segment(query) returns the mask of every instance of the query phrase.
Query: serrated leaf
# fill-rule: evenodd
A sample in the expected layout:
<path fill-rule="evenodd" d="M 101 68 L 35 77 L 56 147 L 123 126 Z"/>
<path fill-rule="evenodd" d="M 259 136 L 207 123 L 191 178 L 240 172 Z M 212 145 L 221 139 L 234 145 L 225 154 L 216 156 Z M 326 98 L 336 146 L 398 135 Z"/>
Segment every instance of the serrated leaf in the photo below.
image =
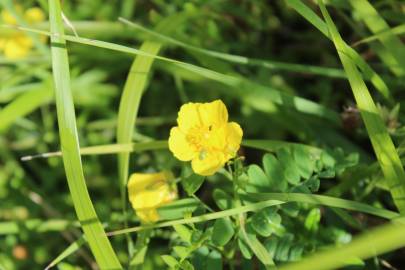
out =
<path fill-rule="evenodd" d="M 227 244 L 232 237 L 234 233 L 234 230 L 232 221 L 228 218 L 220 218 L 222 219 L 217 219 L 214 224 L 212 236 L 212 241 L 215 245 L 219 246 L 223 246 Z"/>
<path fill-rule="evenodd" d="M 184 189 L 190 197 L 192 195 L 200 188 L 204 181 L 205 177 L 200 175 L 195 174 L 191 174 L 190 176 L 184 178 L 181 182 Z"/>

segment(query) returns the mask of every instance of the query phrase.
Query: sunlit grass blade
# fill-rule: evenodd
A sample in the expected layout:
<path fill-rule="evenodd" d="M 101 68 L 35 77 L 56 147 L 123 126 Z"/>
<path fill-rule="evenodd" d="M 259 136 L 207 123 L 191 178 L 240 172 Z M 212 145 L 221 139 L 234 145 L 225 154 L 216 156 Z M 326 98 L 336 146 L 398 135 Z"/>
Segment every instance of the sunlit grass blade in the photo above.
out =
<path fill-rule="evenodd" d="M 405 24 L 401 24 L 401 25 L 385 30 L 368 37 L 358 41 L 352 44 L 352 46 L 357 46 L 364 43 L 368 43 L 376 40 L 379 39 L 393 35 L 401 35 L 405 33 Z"/>
<path fill-rule="evenodd" d="M 369 0 L 350 0 L 349 2 L 361 20 L 363 20 L 366 25 L 371 31 L 374 35 L 383 32 L 386 34 L 384 35 L 380 35 L 378 38 L 385 50 L 384 54 L 390 54 L 394 60 L 394 64 L 387 66 L 397 75 L 402 77 L 405 73 L 405 46 L 399 38 L 395 35 L 391 33 L 389 25 L 386 22 L 379 14 L 372 4 L 367 1 Z"/>
<path fill-rule="evenodd" d="M 218 82 L 231 88 L 236 96 L 240 95 L 244 96 L 249 94 L 248 99 L 254 99 L 273 102 L 282 106 L 288 107 L 304 113 L 314 115 L 318 117 L 326 119 L 332 124 L 336 126 L 340 126 L 340 117 L 338 113 L 316 102 L 280 91 L 271 87 L 262 85 L 244 78 L 221 73 L 205 68 L 184 62 L 164 57 L 158 56 L 132 48 L 116 44 L 103 41 L 67 35 L 60 36 L 69 41 L 112 50 L 135 55 L 141 55 L 157 59 L 174 65 L 180 68 L 191 72 L 208 79 Z M 48 32 L 24 27 L 13 27 L 20 30 L 31 32 L 43 35 L 52 35 Z M 370 77 L 372 81 L 375 77 L 373 73 Z"/>
<path fill-rule="evenodd" d="M 139 24 L 132 22 L 123 18 L 119 18 L 119 20 L 128 25 L 134 28 L 146 33 L 150 36 L 154 37 L 161 42 L 164 42 L 176 45 L 184 48 L 188 50 L 197 52 L 205 55 L 234 63 L 246 65 L 257 66 L 265 68 L 279 70 L 283 70 L 308 74 L 313 74 L 339 78 L 346 78 L 346 74 L 342 70 L 334 68 L 322 67 L 309 65 L 305 65 L 266 60 L 256 59 L 249 58 L 244 56 L 228 54 L 202 48 L 194 46 L 162 34 L 158 32 L 148 29 L 144 27 Z"/>
<path fill-rule="evenodd" d="M 50 269 L 58 264 L 69 256 L 76 252 L 78 250 L 87 242 L 85 238 L 83 236 L 78 239 L 70 244 L 65 250 L 53 260 L 49 264 L 45 269 L 46 270 Z"/>
<path fill-rule="evenodd" d="M 388 219 L 393 219 L 399 217 L 399 213 L 379 208 L 373 207 L 367 204 L 354 201 L 337 198 L 329 196 L 321 195 L 310 194 L 296 193 L 255 193 L 251 194 L 248 194 L 250 199 L 257 200 L 278 200 L 286 202 L 298 202 L 314 204 L 327 206 L 339 208 L 366 213 Z"/>
<path fill-rule="evenodd" d="M 0 110 L 0 133 L 5 131 L 17 118 L 23 117 L 30 113 L 39 107 L 43 104 L 49 102 L 51 99 L 53 94 L 51 89 L 44 88 L 46 89 L 31 91 L 23 94 L 11 102 L 5 107 Z"/>
<path fill-rule="evenodd" d="M 344 44 L 346 50 L 350 57 L 354 59 L 355 63 L 362 72 L 365 79 L 369 79 L 380 93 L 385 98 L 389 101 L 392 101 L 392 97 L 390 92 L 387 86 L 380 76 L 370 67 L 358 53 L 346 44 Z M 325 22 L 312 10 L 307 6 L 300 0 L 286 0 L 287 3 L 323 34 L 327 37 L 332 40 L 332 38 L 328 32 L 328 28 Z"/>
<path fill-rule="evenodd" d="M 296 263 L 288 264 L 280 268 L 280 270 L 318 270 L 337 269 L 347 265 L 347 258 L 354 258 L 367 259 L 396 249 L 405 246 L 405 227 L 404 223 L 399 224 L 395 223 L 393 224 L 387 224 L 371 230 L 355 238 L 351 243 L 343 245 L 339 247 L 331 247 L 326 250 L 317 252 L 317 253 Z"/>
<path fill-rule="evenodd" d="M 90 246 L 90 248 L 98 264 L 101 269 L 123 269 L 114 252 L 95 211 L 88 192 L 84 177 L 80 154 L 73 100 L 70 85 L 70 77 L 68 57 L 66 47 L 66 42 L 63 36 L 63 23 L 62 23 L 60 2 L 57 0 L 49 0 L 50 18 L 51 31 L 56 34 L 51 37 L 52 70 L 54 78 L 55 88 L 55 93 L 58 121 L 61 146 L 66 175 L 71 195 L 73 201 L 77 216 Z"/>
<path fill-rule="evenodd" d="M 401 213 L 405 213 L 405 173 L 399 157 L 391 138 L 374 102 L 355 64 L 355 59 L 351 58 L 346 45 L 342 39 L 337 29 L 325 7 L 322 1 L 319 1 L 320 8 L 327 24 L 340 59 L 346 72 L 359 110 L 363 119 L 375 153 L 389 188 L 395 204 Z"/>
<path fill-rule="evenodd" d="M 85 147 L 80 148 L 80 155 L 97 155 L 112 154 L 128 152 L 140 152 L 152 150 L 159 150 L 168 148 L 168 144 L 166 140 L 157 140 L 155 141 L 141 142 L 125 144 L 115 144 L 101 145 Z M 303 147 L 309 150 L 313 154 L 318 156 L 322 150 L 318 148 L 308 145 L 283 141 L 275 140 L 253 140 L 247 139 L 242 141 L 242 145 L 246 147 L 259 149 L 261 150 L 273 152 L 283 147 Z M 21 161 L 27 161 L 38 158 L 44 158 L 57 157 L 62 155 L 62 151 L 56 151 L 21 157 Z"/>
<path fill-rule="evenodd" d="M 203 222 L 220 218 L 237 215 L 249 212 L 255 212 L 266 207 L 274 205 L 279 205 L 284 203 L 293 201 L 298 202 L 303 202 L 318 205 L 322 205 L 356 211 L 366 213 L 388 219 L 396 219 L 400 217 L 399 213 L 370 206 L 366 204 L 323 195 L 316 195 L 296 193 L 291 194 L 276 193 L 272 194 L 260 193 L 254 193 L 249 196 L 249 199 L 259 199 L 256 195 L 265 200 L 260 202 L 246 205 L 212 213 L 178 220 L 166 221 L 151 225 L 145 225 L 114 231 L 107 233 L 110 236 L 123 234 L 145 230 L 158 228 L 167 227 L 179 224 L 187 224 Z M 267 199 L 273 195 L 280 198 L 278 199 Z"/>

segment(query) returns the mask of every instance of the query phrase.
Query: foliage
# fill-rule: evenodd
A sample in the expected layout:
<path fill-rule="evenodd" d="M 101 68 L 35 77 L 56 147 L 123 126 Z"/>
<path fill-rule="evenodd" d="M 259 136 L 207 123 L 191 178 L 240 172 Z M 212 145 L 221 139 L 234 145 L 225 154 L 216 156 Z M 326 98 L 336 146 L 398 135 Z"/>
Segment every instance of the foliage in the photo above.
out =
<path fill-rule="evenodd" d="M 398 249 L 404 246 L 405 176 L 403 166 L 405 135 L 402 119 L 405 47 L 403 41 L 404 5 L 403 1 L 333 0 L 220 1 L 210 0 L 176 1 L 96 0 L 81 1 L 5 0 L 0 2 L 0 11 L 10 17 L 0 19 L 0 213 L 0 269 L 182 269 L 211 270 L 222 269 L 384 269 L 389 266 L 401 270 L 405 262 Z M 170 128 L 175 127 L 179 109 L 188 102 L 208 103 L 220 99 L 227 108 L 230 122 L 238 123 L 243 131 L 243 139 L 237 156 L 232 154 L 203 176 L 195 173 L 190 163 L 177 160 L 169 150 Z M 177 185 L 177 199 L 160 201 L 151 197 L 161 193 L 150 191 L 160 185 L 150 185 L 141 190 L 149 200 L 135 204 L 153 206 L 153 222 L 145 222 L 131 209 L 126 187 L 129 175 L 152 175 L 158 172 L 170 172 L 170 185 Z M 5 45 L 17 37 L 24 37 L 24 54 L 14 58 L 2 53 Z M 34 7 L 48 15 L 45 20 L 30 21 L 22 12 Z M 205 147 L 214 143 L 201 138 L 196 143 Z M 193 158 L 202 151 L 196 146 Z M 130 193 L 131 201 L 141 197 Z"/>

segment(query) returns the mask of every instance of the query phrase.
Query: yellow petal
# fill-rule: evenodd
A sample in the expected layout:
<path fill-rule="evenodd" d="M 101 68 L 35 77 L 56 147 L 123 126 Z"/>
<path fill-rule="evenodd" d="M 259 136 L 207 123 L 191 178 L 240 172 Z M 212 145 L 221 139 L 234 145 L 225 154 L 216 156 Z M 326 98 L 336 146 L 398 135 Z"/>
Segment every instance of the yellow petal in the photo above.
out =
<path fill-rule="evenodd" d="M 137 210 L 136 213 L 140 220 L 145 223 L 153 223 L 159 220 L 159 218 L 160 218 L 156 209 L 147 209 L 143 210 Z"/>
<path fill-rule="evenodd" d="M 203 103 L 199 108 L 199 113 L 204 126 L 213 126 L 218 127 L 227 123 L 228 119 L 228 114 L 227 109 L 224 103 L 220 100 L 215 100 L 215 101 L 208 103 Z"/>
<path fill-rule="evenodd" d="M 6 10 L 2 10 L 1 14 L 1 18 L 4 23 L 12 25 L 16 25 L 17 24 L 17 20 L 16 19 L 11 13 Z"/>
<path fill-rule="evenodd" d="M 184 134 L 178 127 L 173 127 L 170 132 L 170 136 L 168 142 L 170 151 L 174 154 L 175 157 L 182 161 L 188 161 L 192 160 L 195 156 L 196 155 L 195 151 L 189 143 L 188 143 Z"/>
<path fill-rule="evenodd" d="M 15 38 L 9 39 L 4 48 L 4 54 L 6 58 L 13 59 L 17 59 L 25 57 L 28 54 L 31 47 L 30 44 L 31 44 L 27 39 L 22 37 L 17 37 L 19 38 Z"/>
<path fill-rule="evenodd" d="M 25 18 L 28 23 L 32 24 L 42 22 L 45 20 L 45 15 L 43 11 L 39 8 L 35 7 L 34 8 L 30 8 L 25 11 Z"/>
<path fill-rule="evenodd" d="M 129 199 L 132 206 L 141 220 L 144 222 L 153 222 L 159 219 L 159 217 L 156 208 L 164 204 L 174 200 L 177 196 L 176 189 L 171 186 L 168 180 L 173 178 L 172 174 L 167 172 L 160 173 L 154 173 L 144 174 L 138 173 L 132 174 L 128 183 L 128 187 Z"/>
<path fill-rule="evenodd" d="M 227 139 L 227 145 L 225 150 L 227 155 L 227 159 L 233 158 L 236 154 L 240 147 L 241 142 L 242 140 L 243 132 L 240 126 L 240 125 L 235 122 L 231 122 L 227 124 L 227 136 L 226 141 Z"/>
<path fill-rule="evenodd" d="M 4 38 L 0 38 L 0 51 L 3 51 L 6 45 L 7 41 L 8 40 Z"/>
<path fill-rule="evenodd" d="M 224 161 L 223 154 L 220 152 L 209 152 L 205 153 L 201 152 L 200 155 L 192 160 L 192 168 L 194 172 L 200 175 L 207 176 L 213 175 L 214 173 L 224 166 L 225 162 Z"/>
<path fill-rule="evenodd" d="M 182 132 L 186 133 L 190 130 L 188 129 L 201 125 L 200 117 L 198 111 L 198 109 L 201 104 L 199 103 L 188 103 L 183 105 L 182 105 L 178 113 L 178 115 L 177 122 L 179 127 Z"/>

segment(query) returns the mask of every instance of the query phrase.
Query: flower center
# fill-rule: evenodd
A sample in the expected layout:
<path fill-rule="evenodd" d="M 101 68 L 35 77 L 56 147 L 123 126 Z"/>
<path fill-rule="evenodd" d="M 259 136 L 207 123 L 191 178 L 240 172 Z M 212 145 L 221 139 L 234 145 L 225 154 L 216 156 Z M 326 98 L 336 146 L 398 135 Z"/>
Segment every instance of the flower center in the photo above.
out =
<path fill-rule="evenodd" d="M 208 143 L 210 139 L 212 131 L 212 126 L 198 126 L 191 128 L 186 136 L 186 141 L 187 139 L 188 143 L 194 147 L 195 151 L 200 152 L 200 159 L 204 159 L 206 155 L 206 151 L 208 150 Z"/>

